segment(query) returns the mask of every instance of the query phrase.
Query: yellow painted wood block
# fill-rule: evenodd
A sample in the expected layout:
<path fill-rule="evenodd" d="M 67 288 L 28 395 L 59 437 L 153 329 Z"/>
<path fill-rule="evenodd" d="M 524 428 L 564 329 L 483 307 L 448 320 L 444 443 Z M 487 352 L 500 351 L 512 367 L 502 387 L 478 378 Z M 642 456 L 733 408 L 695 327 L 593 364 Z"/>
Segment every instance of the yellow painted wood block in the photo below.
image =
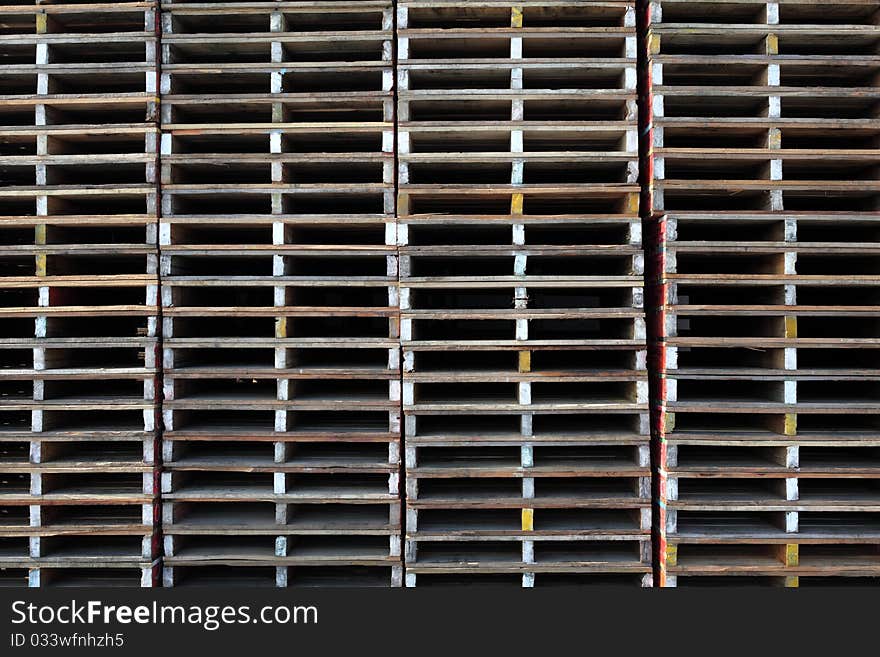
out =
<path fill-rule="evenodd" d="M 664 432 L 668 434 L 674 431 L 675 427 L 675 413 L 667 412 L 665 415 L 663 426 Z"/>
<path fill-rule="evenodd" d="M 797 414 L 785 414 L 784 431 L 784 435 L 793 436 L 797 435 Z"/>
<path fill-rule="evenodd" d="M 288 337 L 287 330 L 288 330 L 286 317 L 280 317 L 275 319 L 275 338 L 284 338 Z"/>
<path fill-rule="evenodd" d="M 521 516 L 521 525 L 523 531 L 533 531 L 534 529 L 533 516 L 534 518 L 534 510 L 530 508 L 523 508 Z"/>
<path fill-rule="evenodd" d="M 797 317 L 791 316 L 785 317 L 785 338 L 798 338 L 798 326 Z"/>
<path fill-rule="evenodd" d="M 523 28 L 523 15 L 522 8 L 516 6 L 511 8 L 511 27 L 516 28 Z"/>
<path fill-rule="evenodd" d="M 771 55 L 775 55 L 779 54 L 779 45 L 778 36 L 775 34 L 769 34 L 766 39 L 766 54 Z"/>
<path fill-rule="evenodd" d="M 627 205 L 626 212 L 632 214 L 638 214 L 640 205 L 640 197 L 639 193 L 631 193 L 627 195 L 626 203 Z"/>
<path fill-rule="evenodd" d="M 667 545 L 666 548 L 666 562 L 665 562 L 667 566 L 677 566 L 677 545 Z"/>
<path fill-rule="evenodd" d="M 522 215 L 523 211 L 524 201 L 523 194 L 519 193 L 514 193 L 511 198 L 511 214 L 516 215 Z"/>
<path fill-rule="evenodd" d="M 786 553 L 785 551 L 786 566 L 799 566 L 799 548 L 798 544 L 786 544 Z"/>
<path fill-rule="evenodd" d="M 519 372 L 524 373 L 531 371 L 531 351 L 520 351 L 519 354 Z"/>

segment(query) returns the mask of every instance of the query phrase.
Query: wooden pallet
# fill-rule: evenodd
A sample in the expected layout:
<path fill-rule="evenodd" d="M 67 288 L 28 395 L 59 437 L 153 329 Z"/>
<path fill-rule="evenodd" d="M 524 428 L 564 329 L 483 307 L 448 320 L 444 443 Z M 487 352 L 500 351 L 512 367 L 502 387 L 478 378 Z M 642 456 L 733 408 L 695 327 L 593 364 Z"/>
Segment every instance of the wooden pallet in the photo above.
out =
<path fill-rule="evenodd" d="M 93 560 L 38 561 L 34 560 L 11 561 L 0 570 L 0 588 L 13 587 L 73 588 L 92 587 L 150 587 L 157 586 L 160 580 L 160 568 L 158 561 L 137 563 L 118 563 L 108 559 L 98 563 Z"/>
<path fill-rule="evenodd" d="M 634 11 L 630 2 L 495 2 L 483 3 L 410 1 L 398 4 L 398 197 L 407 497 L 406 550 L 407 584 L 500 581 L 529 586 L 559 579 L 601 581 L 610 576 L 650 584 L 648 421 L 640 223 L 638 213 Z"/>
<path fill-rule="evenodd" d="M 163 487 L 166 585 L 245 579 L 287 586 L 330 580 L 401 584 L 399 479 L 400 446 L 399 321 L 394 214 L 393 146 L 392 5 L 386 0 L 354 3 L 318 2 L 171 4 L 162 7 L 162 256 L 165 388 L 164 393 Z"/>
<path fill-rule="evenodd" d="M 0 9 L 0 48 L 5 64 L 0 76 L 0 200 L 0 327 L 1 449 L 3 453 L 0 536 L 3 546 L 0 562 L 12 582 L 34 586 L 116 582 L 151 587 L 156 570 L 158 511 L 155 449 L 157 366 L 158 261 L 157 254 L 157 7 L 152 3 L 6 5 Z"/>
<path fill-rule="evenodd" d="M 520 588 L 524 585 L 539 588 L 583 587 L 596 586 L 605 589 L 609 587 L 648 587 L 652 585 L 652 575 L 642 573 L 612 573 L 581 570 L 576 572 L 570 569 L 557 572 L 541 572 L 525 575 L 515 572 L 473 572 L 451 573 L 421 571 L 418 576 L 418 584 L 419 588 L 430 587 L 478 587 L 482 586 Z"/>
<path fill-rule="evenodd" d="M 660 249 L 656 256 L 657 350 L 661 372 L 658 416 L 659 514 L 661 585 L 674 586 L 684 578 L 707 581 L 724 574 L 797 587 L 800 578 L 877 576 L 878 518 L 876 431 L 880 410 L 874 391 L 878 382 L 877 320 L 878 188 L 876 145 L 880 124 L 870 106 L 876 102 L 879 34 L 876 3 L 713 2 L 697 3 L 652 2 L 649 43 L 652 92 L 652 212 Z"/>
<path fill-rule="evenodd" d="M 286 586 L 291 587 L 314 588 L 349 587 L 368 588 L 383 588 L 400 585 L 400 566 L 388 563 L 380 564 L 378 560 L 367 566 L 352 565 L 352 560 L 347 564 L 330 564 L 326 560 L 319 564 L 300 564 L 283 566 L 287 573 Z M 176 565 L 173 570 L 173 586 L 177 588 L 184 587 L 274 587 L 278 586 L 277 568 L 262 560 L 244 565 L 208 563 Z"/>

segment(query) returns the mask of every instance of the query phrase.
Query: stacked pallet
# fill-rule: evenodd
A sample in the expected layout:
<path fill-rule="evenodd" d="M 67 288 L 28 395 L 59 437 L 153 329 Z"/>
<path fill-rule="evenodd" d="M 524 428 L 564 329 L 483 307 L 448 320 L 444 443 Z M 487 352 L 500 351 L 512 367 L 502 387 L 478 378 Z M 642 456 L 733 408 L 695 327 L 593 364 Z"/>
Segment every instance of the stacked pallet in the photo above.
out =
<path fill-rule="evenodd" d="M 399 470 L 400 448 L 399 322 L 394 212 L 392 6 L 390 0 L 357 1 L 169 3 L 162 5 L 161 256 L 164 354 L 163 519 L 165 585 L 241 582 L 277 586 L 345 584 L 395 585 L 401 583 Z"/>
<path fill-rule="evenodd" d="M 795 586 L 880 575 L 880 473 L 878 331 L 880 156 L 880 10 L 875 0 L 761 2 L 753 0 L 700 1 L 662 0 L 651 3 L 650 55 L 653 90 L 653 211 L 660 237 L 660 366 L 664 370 L 659 421 L 660 515 L 662 584 L 672 586 L 693 583 L 761 583 Z"/>
<path fill-rule="evenodd" d="M 156 6 L 150 2 L 22 4 L 0 7 L 0 53 L 4 63 L 0 76 L 0 328 L 0 581 L 14 585 L 152 585 L 157 574 L 155 472 L 157 282 L 156 93 Z"/>
<path fill-rule="evenodd" d="M 650 582 L 650 501 L 649 440 L 638 175 L 635 13 L 631 2 L 490 1 L 408 0 L 398 2 L 398 205 L 405 429 L 407 585 L 490 582 L 528 586 L 557 583 Z"/>

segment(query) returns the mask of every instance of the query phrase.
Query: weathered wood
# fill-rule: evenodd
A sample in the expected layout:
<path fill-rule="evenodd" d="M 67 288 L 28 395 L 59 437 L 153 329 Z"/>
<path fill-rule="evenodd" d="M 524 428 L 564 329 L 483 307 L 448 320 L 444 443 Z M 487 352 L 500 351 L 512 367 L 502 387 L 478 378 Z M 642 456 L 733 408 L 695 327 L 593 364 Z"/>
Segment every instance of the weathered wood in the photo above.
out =
<path fill-rule="evenodd" d="M 876 6 L 868 2 L 825 3 L 739 0 L 686 3 L 676 0 L 657 0 L 650 5 L 648 93 L 651 99 L 652 218 L 658 241 L 653 293 L 661 310 L 655 318 L 661 409 L 657 416 L 661 585 L 676 586 L 685 578 L 798 586 L 798 576 L 877 576 L 877 510 L 875 449 L 877 364 L 876 289 L 878 151 L 876 103 L 879 35 Z"/>
<path fill-rule="evenodd" d="M 152 586 L 157 580 L 158 460 L 156 456 L 158 311 L 158 225 L 157 4 L 150 2 L 92 4 L 36 4 L 0 7 L 3 97 L 0 101 L 0 179 L 0 286 L 4 291 L 0 302 L 2 385 L 3 450 L 0 535 L 18 548 L 3 552 L 0 568 L 23 570 L 19 585 L 44 586 L 71 584 Z"/>
<path fill-rule="evenodd" d="M 406 553 L 407 585 L 460 574 L 462 581 L 479 582 L 481 577 L 516 575 L 524 587 L 556 574 L 564 578 L 650 572 L 650 507 L 642 252 L 638 209 L 634 14 L 632 3 L 494 2 L 490 3 L 410 1 L 398 3 L 398 188 L 403 396 L 407 498 Z"/>
<path fill-rule="evenodd" d="M 281 586 L 317 581 L 401 585 L 399 317 L 394 185 L 392 2 L 167 3 L 162 6 L 162 214 L 160 234 L 164 365 L 163 510 L 165 584 L 249 581 Z"/>

